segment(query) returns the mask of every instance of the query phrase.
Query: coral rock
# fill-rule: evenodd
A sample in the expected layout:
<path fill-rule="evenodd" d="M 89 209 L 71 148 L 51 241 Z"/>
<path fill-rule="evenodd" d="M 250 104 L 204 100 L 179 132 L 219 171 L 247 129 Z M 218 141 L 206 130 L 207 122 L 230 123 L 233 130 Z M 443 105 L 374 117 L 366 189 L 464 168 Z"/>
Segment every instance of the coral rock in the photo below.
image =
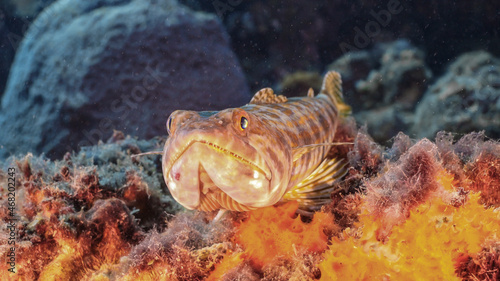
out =
<path fill-rule="evenodd" d="M 174 0 L 164 1 L 147 0 L 143 1 L 126 0 L 82 1 L 62 0 L 54 3 L 43 11 L 31 26 L 19 48 L 12 66 L 5 93 L 2 99 L 0 122 L 4 132 L 0 145 L 0 157 L 31 151 L 36 154 L 44 152 L 51 157 L 61 156 L 67 151 L 75 150 L 82 146 L 94 145 L 110 136 L 114 129 L 143 138 L 166 135 L 165 122 L 169 114 L 175 109 L 220 109 L 247 103 L 250 97 L 245 80 L 235 56 L 230 49 L 228 36 L 215 16 L 194 12 L 178 4 Z"/>
<path fill-rule="evenodd" d="M 412 122 L 412 112 L 416 103 L 423 95 L 427 87 L 427 82 L 432 75 L 425 62 L 425 57 L 422 51 L 405 40 L 399 40 L 391 43 L 379 44 L 369 51 L 357 51 L 348 53 L 331 64 L 328 68 L 334 70 L 339 69 L 343 77 L 346 100 L 353 107 L 353 111 L 357 121 L 361 124 L 367 124 L 369 134 L 377 141 L 382 142 L 401 131 L 405 131 Z"/>
<path fill-rule="evenodd" d="M 418 137 L 432 137 L 439 131 L 444 130 L 459 133 L 467 133 L 471 131 L 485 130 L 486 134 L 494 138 L 500 137 L 500 60 L 485 51 L 477 51 L 464 54 L 457 58 L 449 67 L 445 75 L 433 84 L 425 94 L 415 113 L 415 122 L 411 130 Z"/>

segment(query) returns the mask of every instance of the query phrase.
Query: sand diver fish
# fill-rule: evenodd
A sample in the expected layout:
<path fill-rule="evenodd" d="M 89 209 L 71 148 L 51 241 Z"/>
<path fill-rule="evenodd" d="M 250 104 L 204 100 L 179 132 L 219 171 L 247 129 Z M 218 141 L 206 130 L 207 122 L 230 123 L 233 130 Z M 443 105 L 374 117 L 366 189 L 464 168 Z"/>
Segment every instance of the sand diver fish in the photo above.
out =
<path fill-rule="evenodd" d="M 329 202 L 333 183 L 347 173 L 346 162 L 342 159 L 330 159 L 326 157 L 334 138 L 339 118 L 350 114 L 350 107 L 343 103 L 340 74 L 331 70 L 325 76 L 320 93 L 316 96 L 311 88 L 306 97 L 287 98 L 281 95 L 276 96 L 271 88 L 265 88 L 257 92 L 248 104 L 238 108 L 232 108 L 219 111 L 201 112 L 178 110 L 172 113 L 167 121 L 168 138 L 163 149 L 162 166 L 164 179 L 174 199 L 186 208 L 204 211 L 225 210 L 244 211 L 273 205 L 280 201 L 298 200 L 301 207 L 319 206 Z"/>

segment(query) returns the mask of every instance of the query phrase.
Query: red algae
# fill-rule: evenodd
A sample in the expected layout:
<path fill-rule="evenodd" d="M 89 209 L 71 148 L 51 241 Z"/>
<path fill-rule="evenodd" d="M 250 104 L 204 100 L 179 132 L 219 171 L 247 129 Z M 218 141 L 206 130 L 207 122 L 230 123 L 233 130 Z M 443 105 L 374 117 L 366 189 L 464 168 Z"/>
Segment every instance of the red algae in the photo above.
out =
<path fill-rule="evenodd" d="M 480 276 L 487 280 L 495 280 L 498 270 L 495 266 L 498 255 L 497 248 L 500 229 L 500 212 L 491 208 L 484 208 L 493 204 L 487 202 L 495 202 L 495 195 L 498 191 L 496 163 L 500 149 L 495 142 L 484 143 L 475 135 L 463 137 L 456 145 L 449 139 L 441 139 L 437 146 L 426 140 L 421 141 L 410 147 L 399 157 L 392 157 L 381 170 L 378 176 L 366 180 L 367 192 L 362 198 L 361 213 L 358 218 L 359 222 L 351 228 L 345 229 L 340 238 L 333 237 L 328 250 L 322 255 L 323 261 L 318 265 L 321 271 L 321 280 L 461 280 L 476 280 Z M 489 193 L 491 200 L 486 202 L 483 193 Z M 470 173 L 470 167 L 477 167 L 474 173 Z"/>
<path fill-rule="evenodd" d="M 175 211 L 168 214 L 163 210 L 176 210 L 175 202 L 161 192 L 161 171 L 155 163 L 146 159 L 133 160 L 123 150 L 141 152 L 138 144 L 127 138 L 74 155 L 67 155 L 63 160 L 52 162 L 31 156 L 12 162 L 19 170 L 17 180 L 18 232 L 16 254 L 16 279 L 29 280 L 262 280 L 493 280 L 499 279 L 500 228 L 499 195 L 500 145 L 478 133 L 468 134 L 455 143 L 451 134 L 439 133 L 435 143 L 428 140 L 413 141 L 403 134 L 396 136 L 392 148 L 385 150 L 364 133 L 359 131 L 349 151 L 336 149 L 335 154 L 346 156 L 352 165 L 343 181 L 338 183 L 345 192 L 332 194 L 332 202 L 307 218 L 296 214 L 298 203 L 292 202 L 242 213 L 231 213 L 217 222 L 211 221 L 215 214 Z M 0 194 L 0 214 L 4 221 L 9 217 L 5 192 Z M 9 281 L 12 277 L 3 262 L 0 266 L 0 279 Z M 0 239 L 0 252 L 3 257 L 8 250 L 7 239 Z M 349 142 L 354 136 L 354 129 L 347 124 L 345 128 Z M 0 185 L 6 181 L 6 175 L 0 170 Z M 125 169 L 116 163 L 125 163 L 131 167 Z"/>
<path fill-rule="evenodd" d="M 461 186 L 465 189 L 477 192 L 481 192 L 481 202 L 489 206 L 500 207 L 500 142 L 491 140 L 485 141 L 484 133 L 472 133 L 464 136 L 455 143 L 453 143 L 453 136 L 449 133 L 439 132 L 436 138 L 436 141 L 443 160 L 443 166 L 454 175 L 455 185 Z"/>
<path fill-rule="evenodd" d="M 429 141 L 424 139 L 413 146 L 394 163 L 387 163 L 384 168 L 386 171 L 372 180 L 366 182 L 367 192 L 367 196 L 365 199 L 366 206 L 370 213 L 384 221 L 384 226 L 389 228 L 393 225 L 402 222 L 409 216 L 409 212 L 417 205 L 423 202 L 429 197 L 432 192 L 437 190 L 439 186 L 435 179 L 441 167 L 439 160 L 437 147 Z M 388 229 L 381 229 L 379 233 L 381 237 L 387 234 Z"/>
<path fill-rule="evenodd" d="M 382 161 L 382 155 L 383 151 L 382 147 L 375 142 L 373 140 L 367 133 L 361 130 L 358 133 L 355 139 L 353 149 L 347 155 L 351 166 L 358 171 L 363 175 L 367 177 L 373 176 L 377 174 L 380 168 Z"/>
<path fill-rule="evenodd" d="M 477 253 L 468 255 L 467 253 L 457 259 L 456 268 L 457 275 L 465 280 L 500 280 L 500 241 L 491 239 L 485 242 L 481 251 Z"/>
<path fill-rule="evenodd" d="M 485 142 L 480 152 L 474 158 L 474 160 L 467 164 L 465 168 L 465 174 L 467 183 L 469 183 L 469 189 L 475 191 L 480 191 L 481 193 L 482 203 L 486 204 L 487 206 L 500 207 L 500 143 L 492 142 Z"/>
<path fill-rule="evenodd" d="M 244 264 L 245 260 L 243 257 L 243 253 L 239 252 L 226 257 L 218 264 L 215 266 L 215 270 L 207 277 L 206 281 L 215 281 L 222 280 L 224 276 L 225 275 L 232 270 L 232 269 L 241 267 Z"/>

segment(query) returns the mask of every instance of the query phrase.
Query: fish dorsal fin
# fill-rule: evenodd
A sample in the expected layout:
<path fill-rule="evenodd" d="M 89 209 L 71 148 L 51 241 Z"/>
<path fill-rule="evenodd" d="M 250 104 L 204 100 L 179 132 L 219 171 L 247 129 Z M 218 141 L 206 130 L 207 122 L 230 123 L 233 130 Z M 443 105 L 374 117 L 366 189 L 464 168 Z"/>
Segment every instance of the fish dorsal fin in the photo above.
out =
<path fill-rule="evenodd" d="M 307 97 L 314 97 L 314 90 L 311 88 L 309 88 L 307 95 Z"/>
<path fill-rule="evenodd" d="M 342 88 L 342 84 L 341 77 L 339 73 L 335 71 L 329 71 L 325 75 L 320 93 L 325 95 L 329 97 L 339 110 L 340 114 L 345 117 L 351 114 L 351 107 L 344 103 L 343 99 Z"/>
<path fill-rule="evenodd" d="M 326 95 L 331 96 L 342 95 L 342 84 L 341 77 L 339 73 L 335 71 L 330 71 L 325 74 L 320 92 Z"/>
<path fill-rule="evenodd" d="M 250 102 L 250 104 L 266 104 L 279 103 L 283 103 L 287 101 L 286 97 L 282 95 L 275 95 L 273 90 L 270 88 L 264 88 L 260 90 L 253 96 L 253 97 Z"/>
<path fill-rule="evenodd" d="M 292 148 L 293 162 L 297 161 L 300 157 L 309 152 L 319 147 L 328 146 L 340 145 L 344 145 L 353 144 L 352 142 L 339 142 L 335 143 L 324 143 L 305 145 Z"/>

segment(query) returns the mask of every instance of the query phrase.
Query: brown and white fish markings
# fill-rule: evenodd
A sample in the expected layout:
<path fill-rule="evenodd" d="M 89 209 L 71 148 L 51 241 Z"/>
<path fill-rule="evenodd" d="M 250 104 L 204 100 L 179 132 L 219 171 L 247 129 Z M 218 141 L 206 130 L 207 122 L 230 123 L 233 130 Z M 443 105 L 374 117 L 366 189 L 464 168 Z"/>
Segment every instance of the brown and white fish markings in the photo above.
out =
<path fill-rule="evenodd" d="M 210 211 L 221 209 L 243 211 L 273 205 L 280 201 L 297 200 L 304 206 L 323 204 L 328 202 L 333 182 L 344 175 L 346 171 L 346 163 L 340 159 L 325 159 L 334 138 L 339 118 L 350 114 L 350 109 L 342 100 L 340 74 L 332 71 L 325 74 L 322 89 L 316 97 L 311 89 L 306 97 L 288 99 L 283 96 L 276 96 L 270 88 L 263 89 L 256 93 L 250 103 L 239 108 L 226 109 L 218 112 L 174 111 L 166 122 L 169 136 L 164 148 L 162 162 L 164 179 L 173 197 L 186 208 Z"/>

